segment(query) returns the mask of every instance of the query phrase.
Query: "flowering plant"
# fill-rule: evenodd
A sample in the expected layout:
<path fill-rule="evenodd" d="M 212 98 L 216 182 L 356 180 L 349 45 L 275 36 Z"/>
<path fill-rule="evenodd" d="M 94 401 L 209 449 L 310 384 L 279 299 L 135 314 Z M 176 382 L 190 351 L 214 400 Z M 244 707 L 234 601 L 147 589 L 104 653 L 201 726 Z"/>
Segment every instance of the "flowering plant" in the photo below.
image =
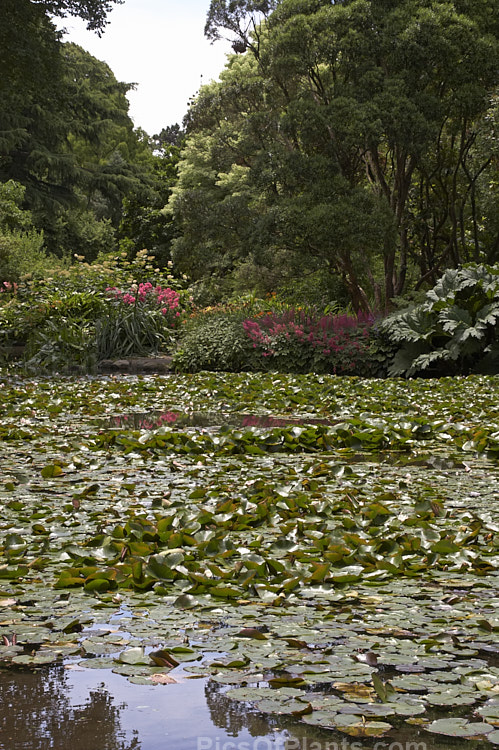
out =
<path fill-rule="evenodd" d="M 299 372 L 315 371 L 337 374 L 358 374 L 360 369 L 364 369 L 369 343 L 369 331 L 374 319 L 372 315 L 361 314 L 355 315 L 318 315 L 311 311 L 290 309 L 281 313 L 271 313 L 256 319 L 248 319 L 243 322 L 245 333 L 251 340 L 255 349 L 259 350 L 270 366 L 278 369 Z"/>
<path fill-rule="evenodd" d="M 163 316 L 165 324 L 172 328 L 176 327 L 181 316 L 180 303 L 180 293 L 168 287 L 154 286 L 149 281 L 138 285 L 133 285 L 128 291 L 124 292 L 116 287 L 108 287 L 106 290 L 112 300 L 122 304 L 135 307 L 139 306 L 154 312 L 158 312 Z"/>
<path fill-rule="evenodd" d="M 17 294 L 18 286 L 19 285 L 15 282 L 3 281 L 5 282 L 0 283 L 0 293 L 10 293 L 14 295 Z"/>

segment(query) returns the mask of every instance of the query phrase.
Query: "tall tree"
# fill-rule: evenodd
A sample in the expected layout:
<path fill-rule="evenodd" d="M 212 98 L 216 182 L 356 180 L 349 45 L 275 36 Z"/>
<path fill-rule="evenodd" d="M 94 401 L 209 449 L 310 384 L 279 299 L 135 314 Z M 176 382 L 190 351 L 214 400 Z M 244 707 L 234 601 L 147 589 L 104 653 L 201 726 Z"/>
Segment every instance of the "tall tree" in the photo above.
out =
<path fill-rule="evenodd" d="M 175 226 L 170 215 L 163 210 L 178 179 L 177 168 L 184 134 L 179 125 L 175 124 L 164 128 L 157 134 L 148 139 L 149 147 L 152 153 L 151 189 L 147 192 L 141 191 L 128 195 L 123 202 L 122 220 L 120 226 L 120 236 L 130 248 L 133 254 L 145 248 L 155 257 L 157 264 L 164 267 L 171 258 L 171 243 L 176 234 Z"/>
<path fill-rule="evenodd" d="M 32 0 L 32 2 L 40 6 L 43 11 L 53 16 L 66 17 L 67 15 L 80 17 L 87 22 L 87 29 L 96 31 L 99 35 L 108 22 L 107 17 L 108 13 L 112 10 L 113 5 L 119 4 L 123 4 L 124 0 Z"/>
<path fill-rule="evenodd" d="M 219 84 L 202 91 L 188 118 L 190 138 L 180 169 L 179 187 L 171 204 L 199 249 L 220 247 L 225 226 L 220 220 L 221 207 L 235 209 L 234 196 L 221 190 L 226 175 L 237 170 L 248 194 L 241 203 L 243 226 L 251 209 L 251 226 L 260 228 L 243 238 L 234 212 L 231 225 L 236 226 L 241 258 L 251 252 L 250 241 L 276 255 L 296 255 L 334 270 L 344 278 L 356 307 L 366 307 L 366 288 L 382 305 L 428 275 L 427 261 L 423 263 L 417 224 L 427 220 L 417 203 L 417 186 L 438 168 L 439 176 L 455 175 L 440 202 L 450 204 L 447 228 L 467 248 L 454 254 L 440 245 L 431 263 L 433 273 L 441 265 L 456 263 L 467 257 L 469 240 L 458 224 L 470 221 L 471 204 L 478 194 L 470 188 L 492 166 L 488 157 L 476 160 L 476 129 L 483 120 L 498 81 L 499 43 L 496 24 L 486 0 L 473 4 L 460 0 L 454 3 L 441 0 L 343 0 L 280 0 L 264 24 L 258 28 L 258 43 L 238 59 L 255 61 L 245 82 L 238 72 L 241 64 L 231 61 Z M 241 27 L 241 42 L 248 32 L 241 19 L 256 3 L 214 3 L 222 10 L 211 18 L 234 32 Z M 201 204 L 204 190 L 208 201 L 216 201 L 218 229 L 188 210 L 189 202 Z M 179 238 L 176 253 L 181 256 L 190 252 Z M 434 205 L 428 209 L 438 214 L 437 195 L 429 193 Z M 199 153 L 203 141 L 210 147 L 204 157 Z M 202 164 L 204 178 L 193 184 Z"/>
<path fill-rule="evenodd" d="M 86 20 L 88 27 L 99 32 L 104 28 L 108 12 L 117 0 L 50 0 L 46 2 L 25 0 L 0 0 L 2 23 L 0 27 L 0 181 L 16 180 L 25 186 L 25 206 L 31 210 L 37 226 L 44 229 L 48 248 L 55 250 L 62 244 L 78 246 L 77 234 L 81 231 L 88 236 L 87 246 L 95 244 L 92 238 L 100 234 L 106 243 L 121 220 L 121 203 L 124 196 L 138 190 L 147 190 L 147 173 L 152 161 L 149 145 L 140 133 L 135 133 L 129 116 L 126 95 L 132 85 L 118 82 L 109 67 L 75 45 L 63 43 L 49 16 L 78 15 Z M 88 233 L 92 224 L 95 231 Z M 98 223 L 105 219 L 108 225 Z"/>
<path fill-rule="evenodd" d="M 267 18 L 277 5 L 278 0 L 211 0 L 205 27 L 205 36 L 213 42 L 222 38 L 222 33 L 229 33 L 229 37 L 224 37 L 231 41 L 235 52 L 244 52 L 248 49 L 252 50 L 254 54 L 258 54 L 260 23 L 263 18 Z"/>
<path fill-rule="evenodd" d="M 62 153 L 71 158 L 74 169 L 71 181 L 71 210 L 58 211 L 59 219 L 55 226 L 53 222 L 54 209 L 49 211 L 49 221 L 44 221 L 46 239 L 53 244 L 73 245 L 76 251 L 91 259 L 99 250 L 99 236 L 101 243 L 109 242 L 109 231 L 102 231 L 107 225 L 117 231 L 122 218 L 122 203 L 126 196 L 141 196 L 142 201 L 151 198 L 153 159 L 148 137 L 144 132 L 134 130 L 133 123 L 128 114 L 129 105 L 126 94 L 132 86 L 118 81 L 107 64 L 98 60 L 77 45 L 65 44 L 62 51 L 64 73 L 63 78 L 67 116 L 64 138 L 59 147 Z M 85 236 L 83 247 L 79 246 L 78 234 Z M 91 224 L 95 229 L 89 233 Z"/>

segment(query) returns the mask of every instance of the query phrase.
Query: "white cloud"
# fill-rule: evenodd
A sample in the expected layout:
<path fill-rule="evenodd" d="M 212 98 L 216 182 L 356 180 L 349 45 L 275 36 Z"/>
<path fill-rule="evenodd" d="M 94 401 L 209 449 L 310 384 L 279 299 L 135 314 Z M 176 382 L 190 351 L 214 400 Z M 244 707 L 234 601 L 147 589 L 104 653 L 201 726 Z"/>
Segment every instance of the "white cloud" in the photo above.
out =
<path fill-rule="evenodd" d="M 135 125 L 142 128 L 151 135 L 176 122 L 180 123 L 187 110 L 188 101 L 198 90 L 200 85 L 218 77 L 226 62 L 226 53 L 231 51 L 229 44 L 221 41 L 212 45 L 204 37 L 203 32 L 209 0 L 125 0 L 124 5 L 116 6 L 109 16 L 109 23 L 102 37 L 86 30 L 85 25 L 80 19 L 66 18 L 63 23 L 68 32 L 64 39 L 80 45 L 97 58 L 108 63 L 118 80 L 137 84 L 137 90 L 129 92 L 130 113 Z"/>

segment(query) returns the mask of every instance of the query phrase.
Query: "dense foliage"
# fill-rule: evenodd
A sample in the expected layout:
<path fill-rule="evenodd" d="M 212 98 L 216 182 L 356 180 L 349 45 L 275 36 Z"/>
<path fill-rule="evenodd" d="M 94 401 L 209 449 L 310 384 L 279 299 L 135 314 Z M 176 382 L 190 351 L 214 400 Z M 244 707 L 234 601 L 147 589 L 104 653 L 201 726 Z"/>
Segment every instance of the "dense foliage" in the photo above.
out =
<path fill-rule="evenodd" d="M 22 209 L 25 190 L 24 186 L 12 180 L 0 184 L 0 283 L 5 285 L 19 282 L 22 276 L 29 274 L 35 277 L 42 275 L 50 264 L 43 248 L 44 241 L 43 233 L 37 231 L 33 224 L 31 212 Z"/>
<path fill-rule="evenodd" d="M 96 59 L 76 45 L 63 42 L 49 16 L 81 15 L 92 30 L 102 30 L 112 3 L 99 1 L 31 2 L 27 0 L 3 0 L 2 5 L 2 24 L 0 30 L 0 183 L 14 182 L 24 188 L 22 208 L 30 210 L 36 230 L 44 230 L 44 248 L 57 256 L 81 254 L 91 261 L 100 253 L 116 250 L 118 240 L 127 239 L 126 248 L 132 254 L 146 247 L 165 263 L 169 260 L 168 218 L 155 217 L 155 230 L 138 232 L 130 217 L 150 205 L 160 210 L 168 199 L 172 176 L 175 172 L 170 153 L 156 151 L 156 141 L 140 130 L 135 129 L 129 116 L 127 94 L 133 84 L 119 82 L 107 64 Z M 127 212 L 126 222 L 122 224 L 125 205 Z M 166 237 L 158 236 L 163 227 Z"/>
<path fill-rule="evenodd" d="M 26 345 L 24 365 L 32 371 L 93 371 L 99 361 L 107 358 L 149 354 L 171 350 L 176 339 L 178 326 L 189 304 L 188 297 L 180 282 L 174 279 L 167 269 L 163 272 L 153 265 L 154 259 L 144 249 L 129 261 L 127 254 L 103 256 L 93 265 L 85 263 L 83 257 L 68 268 L 58 267 L 42 278 L 26 280 L 0 291 L 0 347 L 8 347 L 14 344 Z"/>
<path fill-rule="evenodd" d="M 203 87 L 187 118 L 188 136 L 170 206 L 181 232 L 174 244 L 176 261 L 196 277 L 232 278 L 234 289 L 244 281 L 260 287 L 270 282 L 274 288 L 319 268 L 343 280 L 355 310 L 382 309 L 396 295 L 437 280 L 445 269 L 470 261 L 496 262 L 498 246 L 497 203 L 497 150 L 498 20 L 489 3 L 403 1 L 395 4 L 364 0 L 336 2 L 282 0 L 276 3 L 226 2 L 212 2 L 206 30 L 212 38 L 227 33 L 240 45 L 218 81 Z"/>
<path fill-rule="evenodd" d="M 243 328 L 243 315 L 239 312 L 233 313 L 222 311 L 202 315 L 190 324 L 184 332 L 174 355 L 173 362 L 175 369 L 181 372 L 219 371 L 236 372 L 251 370 L 257 371 L 264 368 L 260 358 L 255 355 L 253 347 Z"/>
<path fill-rule="evenodd" d="M 427 292 L 425 301 L 413 308 L 391 315 L 381 323 L 381 329 L 397 350 L 390 368 L 391 375 L 439 375 L 466 374 L 470 372 L 499 373 L 499 266 L 494 267 L 470 264 L 459 269 L 448 269 L 433 289 Z"/>

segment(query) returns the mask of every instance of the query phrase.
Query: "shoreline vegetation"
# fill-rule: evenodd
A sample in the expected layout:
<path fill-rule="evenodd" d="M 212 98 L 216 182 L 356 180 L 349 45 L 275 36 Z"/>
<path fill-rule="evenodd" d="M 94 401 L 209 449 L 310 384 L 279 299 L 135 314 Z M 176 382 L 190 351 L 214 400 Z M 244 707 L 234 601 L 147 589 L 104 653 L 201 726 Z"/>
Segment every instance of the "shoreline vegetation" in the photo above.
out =
<path fill-rule="evenodd" d="M 235 372 L 279 372 L 348 375 L 360 377 L 439 377 L 475 373 L 492 374 L 499 372 L 499 266 L 472 264 L 447 270 L 434 287 L 426 292 L 418 303 L 407 304 L 387 315 L 353 312 L 334 302 L 325 307 L 291 304 L 272 294 L 264 298 L 250 296 L 202 308 L 196 306 L 187 280 L 175 278 L 168 268 L 163 272 L 151 265 L 153 259 L 144 249 L 130 261 L 125 254 L 102 256 L 98 263 L 87 264 L 81 258 L 76 264 L 40 279 L 27 279 L 18 283 L 2 282 L 0 294 L 0 351 L 9 365 L 28 372 L 92 373 L 111 368 L 157 367 L 178 372 L 220 371 Z M 23 354 L 16 360 L 7 353 Z"/>

